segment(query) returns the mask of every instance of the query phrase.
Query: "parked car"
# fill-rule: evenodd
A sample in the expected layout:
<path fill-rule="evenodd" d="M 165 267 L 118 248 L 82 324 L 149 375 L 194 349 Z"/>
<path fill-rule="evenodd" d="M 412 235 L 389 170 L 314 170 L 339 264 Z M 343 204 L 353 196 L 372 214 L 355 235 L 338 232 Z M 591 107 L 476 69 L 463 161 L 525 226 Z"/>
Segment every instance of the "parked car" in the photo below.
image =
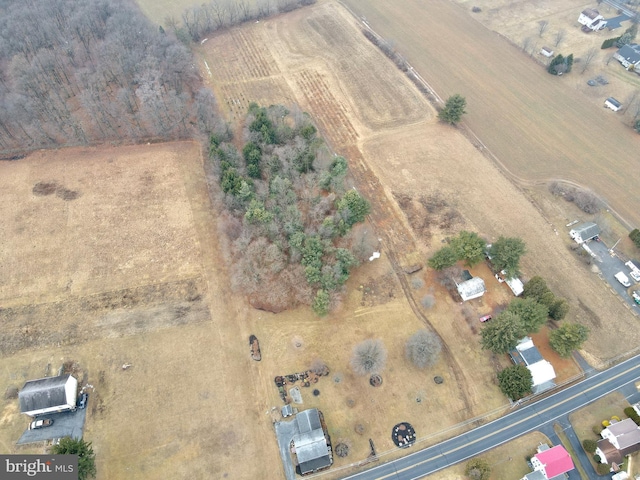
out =
<path fill-rule="evenodd" d="M 632 292 L 632 296 L 634 300 L 634 302 L 638 305 L 640 305 L 640 294 L 638 291 L 634 291 Z"/>
<path fill-rule="evenodd" d="M 630 287 L 631 284 L 628 277 L 622 272 L 619 272 L 615 274 L 616 281 L 617 279 L 622 285 L 626 287 Z"/>
<path fill-rule="evenodd" d="M 487 315 L 480 317 L 479 321 L 483 323 L 492 319 L 492 315 Z"/>
<path fill-rule="evenodd" d="M 80 397 L 79 401 L 78 402 L 78 408 L 83 409 L 86 407 L 88 399 L 88 393 L 83 393 Z"/>
<path fill-rule="evenodd" d="M 39 419 L 41 420 L 36 420 L 30 423 L 29 428 L 29 430 L 38 429 L 50 426 L 54 423 L 52 419 Z"/>

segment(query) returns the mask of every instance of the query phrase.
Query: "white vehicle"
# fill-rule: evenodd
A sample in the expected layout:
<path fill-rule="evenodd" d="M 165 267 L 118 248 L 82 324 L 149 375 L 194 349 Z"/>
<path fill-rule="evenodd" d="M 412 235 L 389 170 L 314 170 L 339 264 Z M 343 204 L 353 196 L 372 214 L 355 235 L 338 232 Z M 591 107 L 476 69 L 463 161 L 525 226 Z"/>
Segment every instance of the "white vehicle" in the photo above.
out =
<path fill-rule="evenodd" d="M 623 286 L 628 287 L 631 285 L 628 277 L 622 272 L 615 273 L 615 277 Z"/>
<path fill-rule="evenodd" d="M 640 282 L 640 271 L 632 261 L 629 261 L 625 263 L 625 267 L 626 266 L 630 268 L 630 275 L 636 282 Z"/>

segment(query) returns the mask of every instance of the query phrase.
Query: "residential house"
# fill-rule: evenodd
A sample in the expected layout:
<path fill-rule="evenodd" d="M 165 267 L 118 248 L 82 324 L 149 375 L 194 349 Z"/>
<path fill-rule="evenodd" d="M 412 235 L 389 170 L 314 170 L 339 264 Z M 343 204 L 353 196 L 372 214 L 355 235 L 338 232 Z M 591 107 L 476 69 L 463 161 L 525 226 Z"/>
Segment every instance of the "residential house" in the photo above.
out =
<path fill-rule="evenodd" d="M 485 283 L 482 278 L 478 277 L 474 277 L 470 279 L 460 283 L 456 283 L 457 289 L 463 301 L 474 299 L 483 296 L 486 291 Z"/>
<path fill-rule="evenodd" d="M 597 448 L 595 453 L 600 457 L 601 463 L 621 465 L 625 456 L 640 450 L 640 427 L 631 419 L 628 418 L 621 421 L 613 423 L 604 429 L 601 433 L 602 439 L 598 441 Z"/>
<path fill-rule="evenodd" d="M 41 415 L 53 412 L 60 412 L 72 410 L 76 408 L 78 383 L 76 378 L 71 375 L 67 374 L 54 377 L 48 377 L 36 380 L 27 381 L 19 393 L 19 401 L 21 413 L 31 416 Z"/>
<path fill-rule="evenodd" d="M 624 67 L 628 69 L 632 66 L 640 71 L 640 45 L 636 44 L 628 44 L 623 46 L 614 54 L 614 58 L 620 62 Z"/>
<path fill-rule="evenodd" d="M 579 244 L 586 242 L 596 237 L 600 234 L 600 229 L 598 225 L 592 222 L 588 222 L 580 225 L 569 232 L 571 238 L 575 240 Z"/>
<path fill-rule="evenodd" d="M 622 105 L 619 101 L 612 97 L 608 97 L 605 101 L 604 106 L 606 108 L 608 108 L 616 112 L 622 107 Z"/>
<path fill-rule="evenodd" d="M 324 430 L 318 409 L 308 409 L 297 414 L 295 418 L 299 433 L 293 437 L 293 447 L 292 452 L 295 452 L 299 470 L 301 475 L 318 472 L 331 466 L 333 462 L 331 445 L 329 437 Z"/>
<path fill-rule="evenodd" d="M 509 354 L 513 362 L 518 365 L 525 365 L 531 373 L 533 382 L 532 387 L 532 393 L 537 394 L 547 390 L 555 386 L 554 380 L 556 376 L 554 369 L 551 363 L 544 359 L 530 337 L 524 337 L 514 349 Z"/>
<path fill-rule="evenodd" d="M 588 31 L 595 31 L 603 29 L 606 26 L 607 22 L 601 14 L 596 9 L 588 8 L 581 12 L 579 16 L 578 21 L 583 26 L 583 30 Z"/>
<path fill-rule="evenodd" d="M 563 480 L 566 478 L 565 474 L 575 468 L 571 456 L 561 444 L 550 448 L 547 444 L 542 444 L 537 449 L 538 453 L 531 458 L 531 463 L 535 471 L 542 473 L 544 480 Z M 533 480 L 532 477 L 524 477 L 528 480 Z"/>

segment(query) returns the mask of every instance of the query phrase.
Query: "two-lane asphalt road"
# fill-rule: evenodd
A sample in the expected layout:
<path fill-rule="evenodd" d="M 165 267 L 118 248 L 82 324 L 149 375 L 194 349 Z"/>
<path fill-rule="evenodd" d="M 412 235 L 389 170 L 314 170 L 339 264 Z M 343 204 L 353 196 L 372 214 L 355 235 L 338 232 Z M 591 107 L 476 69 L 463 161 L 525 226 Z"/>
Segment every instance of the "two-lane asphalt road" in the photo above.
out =
<path fill-rule="evenodd" d="M 501 418 L 463 434 L 405 457 L 344 478 L 351 480 L 373 479 L 410 480 L 421 478 L 452 465 L 468 459 L 534 430 L 546 423 L 568 414 L 624 386 L 640 380 L 640 354 L 611 368 L 597 373 L 581 382 L 543 399 L 525 406 Z"/>

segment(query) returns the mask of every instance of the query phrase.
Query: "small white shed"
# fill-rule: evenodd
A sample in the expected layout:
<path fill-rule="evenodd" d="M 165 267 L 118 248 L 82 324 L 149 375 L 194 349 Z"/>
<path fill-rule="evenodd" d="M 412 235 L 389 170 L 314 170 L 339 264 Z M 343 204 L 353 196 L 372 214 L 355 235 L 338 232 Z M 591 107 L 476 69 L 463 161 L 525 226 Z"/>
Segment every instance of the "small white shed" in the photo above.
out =
<path fill-rule="evenodd" d="M 540 51 L 539 53 L 544 56 L 548 58 L 552 57 L 554 55 L 554 51 L 548 47 L 545 47 L 543 46 Z"/>
<path fill-rule="evenodd" d="M 620 110 L 622 106 L 622 104 L 614 98 L 610 97 L 605 100 L 604 106 L 616 112 Z"/>

